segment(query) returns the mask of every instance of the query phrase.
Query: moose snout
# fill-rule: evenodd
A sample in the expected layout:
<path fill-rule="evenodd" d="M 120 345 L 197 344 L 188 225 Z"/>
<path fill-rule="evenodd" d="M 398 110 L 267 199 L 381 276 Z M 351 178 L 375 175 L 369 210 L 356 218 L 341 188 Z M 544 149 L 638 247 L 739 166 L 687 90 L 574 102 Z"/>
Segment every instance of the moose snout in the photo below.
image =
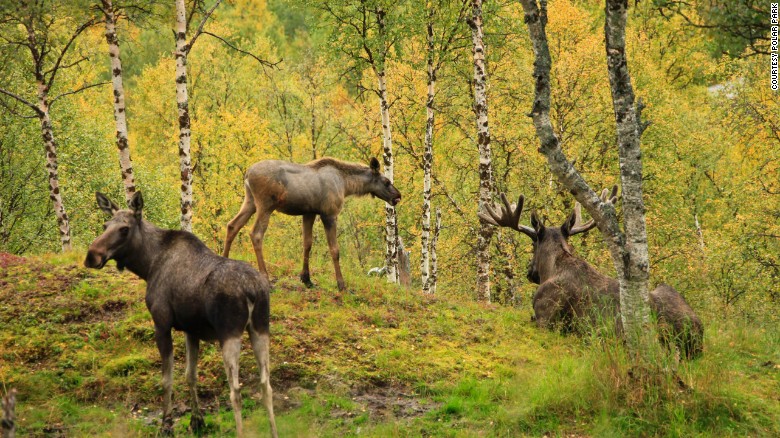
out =
<path fill-rule="evenodd" d="M 90 249 L 88 252 L 84 262 L 84 267 L 90 268 L 101 269 L 105 265 L 106 261 L 106 254 L 96 250 Z"/>
<path fill-rule="evenodd" d="M 401 196 L 399 192 L 395 197 L 393 197 L 391 201 L 391 205 L 395 206 L 396 205 L 400 202 L 401 198 Z"/>

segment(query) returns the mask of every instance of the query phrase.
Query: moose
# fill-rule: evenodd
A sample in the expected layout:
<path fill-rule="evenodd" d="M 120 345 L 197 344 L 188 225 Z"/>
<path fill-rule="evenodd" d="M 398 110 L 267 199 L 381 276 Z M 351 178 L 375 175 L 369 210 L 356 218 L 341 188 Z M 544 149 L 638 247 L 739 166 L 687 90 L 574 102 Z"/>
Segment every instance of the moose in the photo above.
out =
<path fill-rule="evenodd" d="M 596 226 L 595 220 L 582 223 L 581 205 L 576 202 L 573 212 L 560 227 L 546 227 L 534 210 L 531 215 L 531 227 L 519 224 L 525 197 L 521 194 L 516 205 L 510 205 L 503 192 L 500 196 L 502 204 L 498 213 L 488 205 L 485 213 L 479 213 L 480 219 L 492 225 L 510 228 L 528 236 L 533 241 L 533 255 L 527 274 L 528 281 L 539 285 L 533 297 L 534 318 L 538 326 L 544 328 L 558 327 L 570 331 L 577 331 L 583 322 L 592 323 L 598 318 L 614 319 L 618 332 L 622 331 L 619 317 L 620 307 L 618 280 L 603 275 L 588 263 L 574 254 L 574 249 L 568 242 L 569 237 L 588 231 Z M 658 322 L 660 338 L 666 346 L 676 345 L 684 357 L 691 359 L 702 354 L 703 325 L 693 310 L 676 290 L 667 284 L 661 284 L 649 294 L 651 310 Z M 606 188 L 600 195 L 602 202 L 614 204 L 617 200 L 617 186 L 610 192 Z"/>
<path fill-rule="evenodd" d="M 199 408 L 196 386 L 197 380 L 197 363 L 200 341 L 219 341 L 228 382 L 237 435 L 242 435 L 241 399 L 239 383 L 239 359 L 242 333 L 248 330 L 252 348 L 260 371 L 260 384 L 263 402 L 268 412 L 272 436 L 277 436 L 272 400 L 269 370 L 269 333 L 270 311 L 269 294 L 271 286 L 267 278 L 246 263 L 221 257 L 213 252 L 193 234 L 182 231 L 161 229 L 142 218 L 143 200 L 141 192 L 136 192 L 129 203 L 129 209 L 121 209 L 99 191 L 96 195 L 98 207 L 111 217 L 104 225 L 104 232 L 91 243 L 84 263 L 87 268 L 102 269 L 110 259 L 115 260 L 119 270 L 126 268 L 146 281 L 147 287 L 145 301 L 154 323 L 154 336 L 162 361 L 162 384 L 164 392 L 162 431 L 167 434 L 172 433 L 172 386 L 173 356 L 172 329 L 183 331 L 186 337 L 186 378 L 189 388 L 192 412 L 190 426 L 194 433 L 201 430 L 205 424 Z"/>
<path fill-rule="evenodd" d="M 233 240 L 252 215 L 257 214 L 251 234 L 251 239 L 260 272 L 268 276 L 263 255 L 263 240 L 272 213 L 276 211 L 295 216 L 302 216 L 303 242 L 303 267 L 299 277 L 308 288 L 314 286 L 310 278 L 309 257 L 312 244 L 312 228 L 317 215 L 321 218 L 325 230 L 339 290 L 345 290 L 345 283 L 340 269 L 337 236 L 337 219 L 346 197 L 371 194 L 394 206 L 401 200 L 401 195 L 388 178 L 379 173 L 379 161 L 375 158 L 370 159 L 370 166 L 324 157 L 302 165 L 278 160 L 261 161 L 250 166 L 245 175 L 245 197 L 239 212 L 228 224 L 223 256 L 228 258 Z"/>

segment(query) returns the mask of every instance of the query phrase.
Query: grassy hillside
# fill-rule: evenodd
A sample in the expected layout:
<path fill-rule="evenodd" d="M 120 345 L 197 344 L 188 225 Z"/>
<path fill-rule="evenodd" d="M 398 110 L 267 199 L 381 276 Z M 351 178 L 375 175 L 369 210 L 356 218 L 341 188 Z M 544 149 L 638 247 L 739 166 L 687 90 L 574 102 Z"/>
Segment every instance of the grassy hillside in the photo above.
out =
<path fill-rule="evenodd" d="M 282 436 L 520 436 L 731 435 L 780 436 L 780 334 L 776 327 L 757 327 L 748 322 L 702 316 L 707 328 L 704 358 L 678 365 L 672 357 L 660 356 L 652 369 L 632 369 L 620 344 L 610 340 L 565 336 L 536 329 L 530 321 L 530 307 L 510 308 L 445 297 L 430 297 L 387 285 L 383 279 L 367 278 L 358 272 L 346 272 L 350 292 L 335 293 L 330 266 L 314 266 L 314 280 L 322 286 L 311 290 L 302 288 L 291 268 L 280 268 L 272 298 L 272 376 L 279 429 Z M 154 345 L 152 324 L 143 302 L 145 284 L 129 272 L 118 273 L 113 264 L 100 272 L 81 267 L 82 253 L 69 255 L 20 258 L 0 254 L 0 382 L 4 392 L 13 387 L 19 391 L 18 424 L 21 436 L 68 435 L 148 436 L 157 432 L 161 407 L 160 360 Z M 209 415 L 206 420 L 213 435 L 231 435 L 234 428 L 221 359 L 215 344 L 203 347 L 200 362 L 200 393 Z M 256 395 L 256 368 L 247 344 L 241 357 L 245 430 L 262 437 L 267 432 L 266 415 Z M 178 434 L 186 435 L 187 423 L 183 336 L 176 333 L 175 398 Z"/>

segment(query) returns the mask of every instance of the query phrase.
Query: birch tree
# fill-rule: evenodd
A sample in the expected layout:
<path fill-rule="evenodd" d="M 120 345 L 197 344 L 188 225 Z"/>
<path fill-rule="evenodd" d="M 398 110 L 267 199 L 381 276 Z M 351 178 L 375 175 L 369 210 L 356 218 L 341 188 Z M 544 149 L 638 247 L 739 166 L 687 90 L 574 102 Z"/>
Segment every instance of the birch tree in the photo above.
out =
<path fill-rule="evenodd" d="M 482 0 L 471 0 L 472 14 L 468 21 L 472 34 L 474 75 L 473 80 L 474 100 L 474 111 L 476 119 L 477 137 L 477 144 L 479 155 L 479 190 L 478 211 L 482 212 L 491 201 L 491 196 L 493 189 L 492 162 L 488 116 L 487 85 L 487 78 L 483 29 Z M 490 259 L 489 246 L 493 231 L 489 224 L 480 221 L 480 227 L 478 232 L 476 252 L 477 272 L 477 297 L 489 302 L 491 298 L 490 269 Z"/>
<path fill-rule="evenodd" d="M 390 52 L 398 36 L 399 17 L 393 15 L 394 27 L 389 26 L 387 21 L 388 13 L 398 12 L 397 3 L 367 0 L 354 0 L 349 2 L 325 1 L 318 3 L 318 7 L 325 11 L 327 17 L 335 24 L 334 34 L 340 45 L 339 49 L 347 54 L 359 70 L 368 66 L 374 74 L 377 84 L 376 94 L 378 98 L 382 128 L 382 140 L 384 176 L 394 182 L 394 164 L 392 134 L 390 119 L 390 108 L 387 89 L 386 67 Z M 398 227 L 395 206 L 385 203 L 385 263 L 388 281 L 395 283 L 399 283 L 398 268 Z"/>
<path fill-rule="evenodd" d="M 436 84 L 438 73 L 443 63 L 447 60 L 458 34 L 459 24 L 467 12 L 468 1 L 461 2 L 455 15 L 453 14 L 451 2 L 446 0 L 442 1 L 428 0 L 426 4 L 426 61 L 427 83 L 426 108 L 426 128 L 422 166 L 424 175 L 423 190 L 421 248 L 421 258 L 420 263 L 422 292 L 432 294 L 436 284 L 431 284 L 431 278 L 435 281 L 435 277 L 431 277 L 431 261 L 435 249 L 430 238 L 431 226 L 431 202 L 432 188 L 431 184 L 434 159 L 433 148 L 434 142 Z M 436 33 L 435 25 L 438 20 L 440 24 L 439 34 Z"/>
<path fill-rule="evenodd" d="M 625 232 L 620 228 L 614 206 L 601 200 L 570 162 L 563 152 L 550 120 L 550 75 L 551 61 L 546 32 L 547 16 L 547 0 L 521 0 L 535 56 L 533 76 L 535 80 L 535 96 L 531 114 L 540 145 L 540 151 L 546 158 L 553 173 L 588 211 L 596 222 L 609 248 L 620 286 L 621 319 L 630 347 L 640 351 L 645 338 L 642 335 L 649 320 L 648 289 L 649 264 L 642 195 L 642 170 L 640 136 L 648 124 L 641 121 L 641 101 L 636 103 L 627 64 L 625 42 L 627 0 L 606 0 L 606 21 L 605 25 L 606 51 L 612 99 L 617 126 L 617 137 Z"/>
<path fill-rule="evenodd" d="M 197 29 L 188 42 L 187 37 L 188 25 L 192 17 L 187 15 L 185 0 L 175 0 L 176 9 L 175 13 L 176 23 L 175 27 L 176 47 L 174 54 L 176 61 L 176 67 L 175 76 L 179 131 L 179 147 L 181 190 L 180 196 L 181 214 L 180 222 L 182 230 L 192 231 L 193 200 L 192 181 L 192 166 L 190 142 L 191 138 L 188 89 L 187 84 L 187 58 L 192 47 L 198 37 L 202 34 L 205 24 L 222 0 L 217 0 L 211 8 L 205 12 Z"/>
<path fill-rule="evenodd" d="M 100 9 L 104 16 L 106 41 L 108 45 L 111 69 L 113 92 L 114 117 L 116 126 L 116 145 L 118 150 L 120 169 L 127 203 L 129 203 L 136 189 L 132 163 L 128 141 L 128 132 L 126 116 L 125 95 L 123 81 L 119 42 L 116 28 L 117 24 L 118 12 L 114 5 L 112 0 L 101 0 Z"/>
<path fill-rule="evenodd" d="M 70 225 L 58 175 L 58 163 L 57 146 L 50 111 L 53 104 L 63 97 L 81 92 L 104 83 L 86 84 L 72 90 L 63 92 L 52 97 L 50 94 L 61 71 L 78 65 L 87 60 L 86 56 L 71 54 L 74 43 L 88 28 L 96 24 L 95 18 L 86 18 L 80 23 L 74 25 L 72 18 L 64 18 L 69 14 L 60 14 L 60 5 L 55 2 L 44 2 L 22 1 L 14 11 L 4 10 L 0 11 L 0 35 L 3 41 L 3 48 L 12 51 L 19 50 L 29 53 L 28 70 L 35 85 L 35 97 L 24 97 L 26 90 L 16 92 L 6 89 L 4 84 L 0 82 L 0 93 L 27 107 L 33 111 L 32 115 L 19 114 L 23 117 L 38 119 L 44 144 L 46 170 L 48 178 L 49 194 L 58 226 L 62 251 L 68 251 L 72 248 Z M 72 29 L 63 39 L 58 34 L 64 26 Z"/>

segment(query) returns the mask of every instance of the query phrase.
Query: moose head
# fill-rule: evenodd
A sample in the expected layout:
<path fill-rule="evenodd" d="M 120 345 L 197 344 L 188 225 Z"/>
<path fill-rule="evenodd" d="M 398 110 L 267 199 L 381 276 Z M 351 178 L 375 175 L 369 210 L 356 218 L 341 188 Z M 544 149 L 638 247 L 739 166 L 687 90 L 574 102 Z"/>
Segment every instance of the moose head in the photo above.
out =
<path fill-rule="evenodd" d="M 500 196 L 502 205 L 498 206 L 498 212 L 488 205 L 486 207 L 486 213 L 480 211 L 479 216 L 483 221 L 496 226 L 511 228 L 530 237 L 533 243 L 533 256 L 527 272 L 527 278 L 531 283 L 540 284 L 556 274 L 555 262 L 562 252 L 572 256 L 574 251 L 567 239 L 571 236 L 585 232 L 595 227 L 597 223 L 592 219 L 584 224 L 582 219 L 580 202 L 575 203 L 574 210 L 560 227 L 547 227 L 534 210 L 531 215 L 531 227 L 519 224 L 519 220 L 523 210 L 524 196 L 520 195 L 517 203 L 511 205 L 503 192 Z M 600 195 L 601 202 L 615 204 L 617 200 L 617 186 L 613 186 L 611 192 L 605 188 Z"/>
<path fill-rule="evenodd" d="M 100 192 L 96 192 L 96 198 L 99 208 L 111 217 L 104 224 L 104 232 L 91 243 L 84 263 L 86 267 L 100 269 L 111 259 L 117 260 L 117 266 L 120 270 L 124 268 L 122 261 L 129 249 L 137 245 L 141 235 L 140 229 L 142 221 L 143 198 L 140 191 L 134 194 L 129 203 L 129 209 L 121 209 L 112 201 Z"/>

